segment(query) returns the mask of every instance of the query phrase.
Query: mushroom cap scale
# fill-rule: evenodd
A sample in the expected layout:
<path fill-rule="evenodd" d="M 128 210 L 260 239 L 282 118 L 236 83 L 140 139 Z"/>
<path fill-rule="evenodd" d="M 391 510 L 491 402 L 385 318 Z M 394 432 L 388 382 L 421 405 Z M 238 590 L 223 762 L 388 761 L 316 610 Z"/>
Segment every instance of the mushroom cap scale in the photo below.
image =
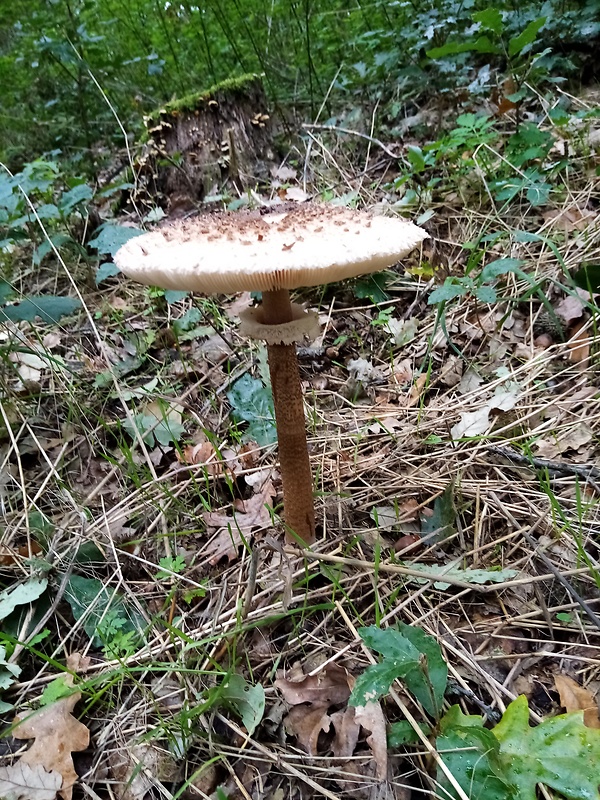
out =
<path fill-rule="evenodd" d="M 119 249 L 115 257 L 116 264 L 126 275 L 142 283 L 169 289 L 194 291 L 206 294 L 278 290 L 320 285 L 384 269 L 399 261 L 428 236 L 424 230 L 403 219 L 379 216 L 340 207 L 311 204 L 304 204 L 283 210 L 265 213 L 251 212 L 213 214 L 175 223 L 132 239 Z"/>

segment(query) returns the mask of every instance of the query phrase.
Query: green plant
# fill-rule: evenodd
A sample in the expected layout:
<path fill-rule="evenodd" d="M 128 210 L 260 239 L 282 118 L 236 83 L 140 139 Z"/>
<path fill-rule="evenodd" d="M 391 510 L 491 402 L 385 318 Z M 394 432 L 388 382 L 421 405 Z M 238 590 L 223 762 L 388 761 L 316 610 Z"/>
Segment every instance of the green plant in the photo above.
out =
<path fill-rule="evenodd" d="M 526 697 L 521 696 L 509 705 L 498 724 L 489 730 L 480 716 L 465 715 L 457 705 L 442 714 L 448 671 L 437 641 L 419 628 L 400 623 L 398 629 L 364 628 L 358 631 L 366 645 L 382 654 L 382 661 L 367 668 L 357 679 L 349 701 L 350 705 L 361 706 L 379 699 L 388 693 L 393 682 L 399 678 L 436 724 L 436 749 L 463 791 L 474 800 L 535 800 L 537 783 L 553 788 L 571 800 L 600 800 L 600 793 L 596 770 L 588 766 L 600 763 L 600 731 L 583 725 L 583 712 L 567 713 L 547 719 L 534 728 L 529 725 L 529 709 Z M 416 741 L 416 737 L 403 720 L 392 726 L 388 736 L 388 746 L 400 746 Z M 438 766 L 437 780 L 445 795 L 454 798 L 460 797 L 443 770 Z M 422 731 L 429 733 L 430 727 L 422 725 Z"/>

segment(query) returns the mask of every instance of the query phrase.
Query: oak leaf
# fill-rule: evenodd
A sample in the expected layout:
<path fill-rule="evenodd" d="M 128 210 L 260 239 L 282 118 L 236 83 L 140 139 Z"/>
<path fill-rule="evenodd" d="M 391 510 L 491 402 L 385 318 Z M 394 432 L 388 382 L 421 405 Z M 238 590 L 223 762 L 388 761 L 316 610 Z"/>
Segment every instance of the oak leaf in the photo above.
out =
<path fill-rule="evenodd" d="M 22 718 L 17 716 L 12 734 L 15 739 L 34 739 L 33 744 L 21 757 L 18 765 L 24 769 L 26 765 L 37 771 L 41 768 L 50 773 L 56 772 L 63 777 L 59 793 L 64 800 L 71 800 L 73 786 L 77 779 L 71 752 L 84 750 L 88 747 L 90 735 L 88 728 L 76 719 L 71 713 L 82 695 L 79 691 L 52 703 Z"/>
<path fill-rule="evenodd" d="M 568 712 L 584 711 L 584 726 L 591 728 L 600 728 L 600 719 L 598 710 L 598 706 L 591 692 L 587 689 L 581 686 L 570 677 L 561 675 L 555 675 L 554 679 L 556 688 L 560 696 L 560 704 Z"/>
<path fill-rule="evenodd" d="M 5 800 L 55 800 L 56 792 L 61 788 L 62 778 L 57 771 L 48 772 L 40 765 L 32 767 L 21 761 L 6 767 L 0 767 L 0 796 Z"/>

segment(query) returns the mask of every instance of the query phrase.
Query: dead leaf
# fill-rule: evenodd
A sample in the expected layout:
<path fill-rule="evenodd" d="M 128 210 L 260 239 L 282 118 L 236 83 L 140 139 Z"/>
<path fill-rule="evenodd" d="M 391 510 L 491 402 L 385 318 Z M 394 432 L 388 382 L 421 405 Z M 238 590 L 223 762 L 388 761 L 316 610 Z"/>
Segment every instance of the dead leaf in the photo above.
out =
<path fill-rule="evenodd" d="M 360 725 L 355 718 L 355 707 L 347 707 L 344 709 L 333 713 L 330 718 L 335 730 L 335 735 L 332 744 L 332 748 L 334 755 L 338 758 L 350 758 L 354 753 L 360 734 Z"/>
<path fill-rule="evenodd" d="M 585 368 L 589 359 L 591 340 L 586 328 L 586 321 L 584 320 L 575 326 L 573 333 L 567 342 L 567 346 L 570 352 L 569 357 L 572 362 L 580 365 L 581 369 Z"/>
<path fill-rule="evenodd" d="M 34 768 L 42 767 L 49 772 L 56 771 L 63 777 L 59 794 L 66 800 L 71 800 L 73 787 L 77 778 L 71 753 L 84 750 L 88 747 L 90 735 L 88 728 L 72 716 L 72 711 L 81 697 L 81 692 L 76 692 L 71 695 L 60 699 L 23 718 L 17 716 L 12 734 L 15 739 L 34 739 L 33 744 L 20 758 L 19 764 L 26 764 Z"/>
<path fill-rule="evenodd" d="M 144 800 L 152 791 L 157 782 L 172 782 L 177 779 L 179 770 L 172 754 L 152 744 L 136 744 L 115 749 L 109 753 L 108 762 L 112 776 L 116 782 L 112 787 L 118 800 Z"/>
<path fill-rule="evenodd" d="M 535 445 L 536 454 L 548 459 L 553 459 L 562 454 L 568 451 L 576 452 L 582 447 L 590 442 L 594 436 L 593 430 L 583 422 L 579 422 L 561 431 L 552 437 L 547 436 L 537 441 Z"/>
<path fill-rule="evenodd" d="M 568 326 L 576 319 L 581 318 L 585 307 L 585 301 L 589 300 L 590 296 L 589 292 L 579 288 L 576 295 L 568 295 L 561 300 L 555 308 L 556 315 Z"/>
<path fill-rule="evenodd" d="M 55 771 L 47 772 L 39 763 L 33 767 L 21 760 L 7 767 L 0 767 L 0 797 L 12 800 L 55 800 L 57 791 L 61 788 L 63 780 L 59 772 Z"/>
<path fill-rule="evenodd" d="M 276 688 L 280 691 L 287 703 L 294 705 L 306 703 L 328 706 L 347 702 L 351 692 L 350 684 L 353 680 L 347 670 L 334 664 L 330 664 L 316 675 L 302 675 L 300 679 L 295 680 L 288 678 L 278 677 L 275 683 Z"/>
<path fill-rule="evenodd" d="M 328 707 L 324 705 L 316 705 L 311 707 L 297 706 L 291 709 L 285 719 L 285 729 L 296 738 L 298 743 L 308 754 L 312 756 L 317 754 L 318 739 L 321 732 L 328 732 L 331 725 L 331 718 L 328 713 Z"/>
<path fill-rule="evenodd" d="M 204 441 L 197 444 L 185 446 L 182 450 L 176 452 L 177 460 L 181 463 L 189 465 L 204 465 L 209 475 L 215 475 L 222 471 L 222 466 L 219 462 L 215 448 L 210 441 Z"/>
<path fill-rule="evenodd" d="M 518 397 L 518 392 L 515 388 L 511 390 L 504 390 L 497 393 L 481 407 L 471 412 L 462 412 L 460 415 L 460 420 L 451 430 L 451 435 L 454 440 L 460 439 L 465 436 L 470 437 L 477 436 L 487 432 L 491 425 L 490 418 L 490 413 L 494 410 L 508 411 L 512 409 L 516 404 Z"/>
<path fill-rule="evenodd" d="M 570 677 L 561 675 L 555 675 L 554 678 L 556 688 L 560 696 L 560 704 L 567 712 L 584 711 L 584 723 L 587 727 L 592 728 L 600 729 L 600 719 L 598 710 L 598 706 L 591 692 L 580 685 Z"/>
<path fill-rule="evenodd" d="M 299 187 L 288 187 L 283 193 L 285 200 L 301 203 L 306 201 L 310 198 L 309 194 Z"/>
<path fill-rule="evenodd" d="M 201 554 L 212 566 L 226 556 L 229 562 L 236 558 L 238 549 L 243 542 L 252 538 L 252 531 L 256 528 L 269 528 L 272 523 L 272 517 L 267 505 L 271 505 L 276 492 L 271 481 L 267 480 L 258 492 L 249 499 L 244 501 L 238 499 L 234 503 L 235 512 L 231 515 L 218 512 L 204 512 L 203 517 L 207 527 L 221 529 L 218 535 L 201 551 Z"/>
<path fill-rule="evenodd" d="M 377 766 L 376 777 L 380 782 L 386 779 L 388 770 L 386 722 L 379 702 L 374 702 L 370 701 L 364 706 L 360 706 L 355 709 L 355 721 L 371 733 L 367 738 L 367 742 L 372 752 L 374 760 Z"/>
<path fill-rule="evenodd" d="M 274 179 L 279 181 L 283 183 L 288 182 L 295 179 L 297 175 L 297 171 L 295 169 L 291 168 L 286 165 L 281 165 L 277 167 L 276 166 L 272 167 L 270 171 L 271 175 Z"/>

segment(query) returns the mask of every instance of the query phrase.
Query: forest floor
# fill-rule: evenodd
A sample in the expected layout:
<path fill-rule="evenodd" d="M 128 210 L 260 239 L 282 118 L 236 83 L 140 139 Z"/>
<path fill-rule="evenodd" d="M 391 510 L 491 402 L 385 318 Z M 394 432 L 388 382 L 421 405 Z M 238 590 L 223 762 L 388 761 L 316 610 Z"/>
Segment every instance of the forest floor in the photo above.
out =
<path fill-rule="evenodd" d="M 272 443 L 264 349 L 239 336 L 238 313 L 252 298 L 172 298 L 115 276 L 96 286 L 84 262 L 48 260 L 22 273 L 22 292 L 68 291 L 72 281 L 80 290 L 84 310 L 59 325 L 8 323 L 0 330 L 4 352 L 0 464 L 3 528 L 0 555 L 5 664 L 1 676 L 8 723 L 41 703 L 62 702 L 63 719 L 29 733 L 46 749 L 45 769 L 68 775 L 68 758 L 51 755 L 57 739 L 75 753 L 75 797 L 155 798 L 367 798 L 465 795 L 449 787 L 435 749 L 436 714 L 401 682 L 365 718 L 347 705 L 356 677 L 379 658 L 359 635 L 362 628 L 415 625 L 435 640 L 449 669 L 443 711 L 453 703 L 495 725 L 517 695 L 527 696 L 532 724 L 567 709 L 595 709 L 600 685 L 600 569 L 598 543 L 600 402 L 594 302 L 566 279 L 584 263 L 600 263 L 597 179 L 582 171 L 557 202 L 539 209 L 520 199 L 504 207 L 472 203 L 459 188 L 423 222 L 433 238 L 380 282 L 366 280 L 297 293 L 322 319 L 322 336 L 299 349 L 320 535 L 310 552 L 283 544 L 276 448 Z M 363 173 L 381 154 L 376 143 L 359 164 L 336 133 L 313 131 L 310 150 L 291 152 L 296 168 L 278 176 L 297 193 L 352 191 L 367 206 L 389 202 L 390 165 Z M 486 260 L 513 259 L 509 269 L 489 279 L 498 297 L 489 305 L 475 298 L 476 284 L 459 283 L 463 293 L 430 305 L 429 294 L 448 276 L 460 278 L 481 231 L 489 233 Z M 3 738 L 4 764 L 18 763 L 19 738 Z M 81 691 L 76 715 L 91 733 L 90 745 L 70 721 Z M 388 726 L 406 719 L 419 733 L 412 735 Z M 274 185 L 263 197 L 290 194 Z M 78 694 L 68 696 L 75 674 Z"/>

